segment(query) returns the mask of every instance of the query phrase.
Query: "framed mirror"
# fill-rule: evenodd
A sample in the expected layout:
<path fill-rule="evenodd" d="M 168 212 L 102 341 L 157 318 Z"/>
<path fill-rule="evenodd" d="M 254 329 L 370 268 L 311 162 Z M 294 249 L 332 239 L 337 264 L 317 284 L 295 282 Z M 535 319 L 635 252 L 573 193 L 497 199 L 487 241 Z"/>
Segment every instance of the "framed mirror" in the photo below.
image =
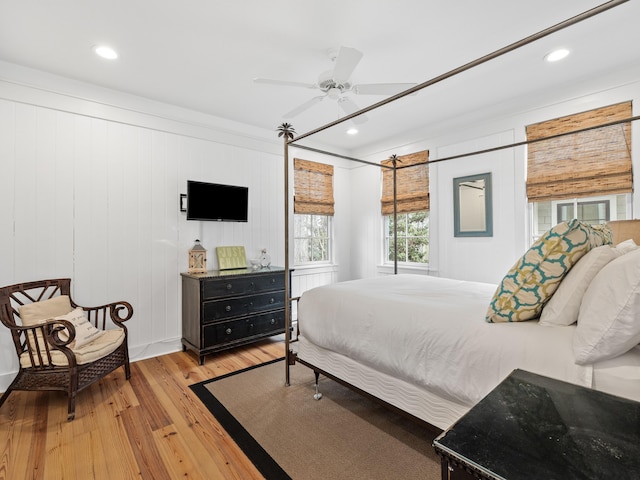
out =
<path fill-rule="evenodd" d="M 492 225 L 492 197 L 491 172 L 452 179 L 453 181 L 454 207 L 454 237 L 469 237 L 492 236 L 493 232 Z"/>

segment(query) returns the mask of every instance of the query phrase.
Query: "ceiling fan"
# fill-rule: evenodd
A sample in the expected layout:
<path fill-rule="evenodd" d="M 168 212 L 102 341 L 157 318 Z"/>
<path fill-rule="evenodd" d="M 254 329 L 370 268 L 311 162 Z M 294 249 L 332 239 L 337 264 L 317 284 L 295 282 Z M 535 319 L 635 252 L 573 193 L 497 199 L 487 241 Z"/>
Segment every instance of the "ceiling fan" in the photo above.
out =
<path fill-rule="evenodd" d="M 285 114 L 283 118 L 292 118 L 300 114 L 328 97 L 336 101 L 339 107 L 348 115 L 354 113 L 360 109 L 348 94 L 363 95 L 394 95 L 417 84 L 414 83 L 386 83 L 353 85 L 350 80 L 351 75 L 364 55 L 354 48 L 341 47 L 329 50 L 329 57 L 334 63 L 334 69 L 321 73 L 316 84 L 311 84 L 300 82 L 277 80 L 262 78 L 254 78 L 254 82 L 282 86 L 289 86 L 320 90 L 323 94 L 312 98 Z M 358 125 L 367 121 L 366 115 L 359 115 L 351 120 Z"/>

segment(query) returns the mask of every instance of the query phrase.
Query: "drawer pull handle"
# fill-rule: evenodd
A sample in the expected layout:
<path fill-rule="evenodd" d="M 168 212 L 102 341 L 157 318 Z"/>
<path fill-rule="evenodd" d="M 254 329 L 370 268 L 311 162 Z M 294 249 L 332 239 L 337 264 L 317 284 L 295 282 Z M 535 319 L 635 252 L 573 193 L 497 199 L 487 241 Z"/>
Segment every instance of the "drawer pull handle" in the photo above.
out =
<path fill-rule="evenodd" d="M 225 308 L 226 312 L 230 312 L 232 308 L 230 305 L 227 305 Z"/>
<path fill-rule="evenodd" d="M 269 303 L 271 304 L 275 303 L 275 299 L 274 298 L 270 298 L 270 299 Z"/>
<path fill-rule="evenodd" d="M 274 279 L 273 277 L 271 280 L 272 283 L 275 283 L 276 281 L 275 277 Z"/>
<path fill-rule="evenodd" d="M 227 328 L 225 331 L 226 334 L 229 335 L 232 333 L 232 329 L 231 328 Z"/>
<path fill-rule="evenodd" d="M 273 325 L 275 324 L 275 320 L 273 317 L 270 321 L 270 324 Z"/>
<path fill-rule="evenodd" d="M 231 290 L 232 288 L 232 283 L 231 285 L 230 283 L 226 285 L 227 290 Z"/>

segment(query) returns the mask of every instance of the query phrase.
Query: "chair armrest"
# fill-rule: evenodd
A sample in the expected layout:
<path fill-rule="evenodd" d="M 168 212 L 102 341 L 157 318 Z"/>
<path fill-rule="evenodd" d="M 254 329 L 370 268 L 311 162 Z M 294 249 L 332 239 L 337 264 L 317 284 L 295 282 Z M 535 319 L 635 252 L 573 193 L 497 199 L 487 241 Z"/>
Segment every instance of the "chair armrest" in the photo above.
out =
<path fill-rule="evenodd" d="M 68 346 L 76 337 L 76 333 L 74 324 L 66 320 L 49 320 L 44 324 L 46 325 L 45 329 L 47 341 L 56 348 Z M 68 338 L 64 340 L 60 337 L 60 333 L 66 330 Z"/>
<path fill-rule="evenodd" d="M 5 325 L 11 330 L 18 356 L 27 353 L 31 363 L 31 367 L 36 369 L 49 368 L 52 360 L 51 351 L 54 350 L 58 351 L 65 355 L 71 367 L 75 367 L 76 363 L 75 355 L 68 345 L 75 339 L 76 334 L 74 325 L 70 322 L 65 320 L 47 320 L 45 322 L 29 326 Z M 65 341 L 60 336 L 60 332 L 64 330 L 68 330 L 68 337 Z"/>
<path fill-rule="evenodd" d="M 87 307 L 75 304 L 72 300 L 72 305 L 74 308 L 81 307 L 86 314 L 89 320 L 92 323 L 98 328 L 106 329 L 106 319 L 109 318 L 115 325 L 126 330 L 126 327 L 122 324 L 133 316 L 133 308 L 128 302 L 122 301 L 116 302 L 94 307 Z"/>
<path fill-rule="evenodd" d="M 47 320 L 47 321 L 34 325 L 29 326 L 11 325 L 4 325 L 8 328 L 15 334 L 19 336 L 24 335 L 26 338 L 29 331 L 33 337 L 37 337 L 37 332 L 40 331 L 46 339 L 50 345 L 54 346 L 55 348 L 68 346 L 75 338 L 76 334 L 74 325 L 70 322 L 66 320 Z M 68 330 L 68 337 L 65 341 L 59 336 L 60 332 L 65 330 Z"/>

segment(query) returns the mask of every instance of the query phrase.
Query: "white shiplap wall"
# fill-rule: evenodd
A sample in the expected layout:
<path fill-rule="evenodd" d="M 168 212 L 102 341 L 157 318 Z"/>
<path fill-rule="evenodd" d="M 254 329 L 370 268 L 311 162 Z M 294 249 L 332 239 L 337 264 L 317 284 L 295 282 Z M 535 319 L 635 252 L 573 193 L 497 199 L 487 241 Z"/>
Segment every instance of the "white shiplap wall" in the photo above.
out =
<path fill-rule="evenodd" d="M 215 247 L 221 245 L 244 245 L 249 257 L 257 256 L 261 248 L 267 248 L 275 265 L 284 264 L 283 162 L 280 142 L 272 131 L 273 141 L 181 122 L 155 114 L 150 117 L 131 110 L 75 97 L 70 100 L 58 94 L 0 81 L 0 230 L 0 286 L 42 278 L 71 277 L 74 300 L 84 305 L 94 305 L 116 300 L 128 300 L 135 308 L 134 318 L 129 324 L 131 357 L 135 360 L 179 349 L 181 332 L 180 273 L 187 268 L 187 251 L 198 237 L 209 252 L 209 267 L 216 268 Z M 179 193 L 186 193 L 187 179 L 249 186 L 249 223 L 190 222 L 179 210 Z M 0 328 L 0 391 L 4 390 L 17 370 L 17 362 L 9 332 Z"/>

